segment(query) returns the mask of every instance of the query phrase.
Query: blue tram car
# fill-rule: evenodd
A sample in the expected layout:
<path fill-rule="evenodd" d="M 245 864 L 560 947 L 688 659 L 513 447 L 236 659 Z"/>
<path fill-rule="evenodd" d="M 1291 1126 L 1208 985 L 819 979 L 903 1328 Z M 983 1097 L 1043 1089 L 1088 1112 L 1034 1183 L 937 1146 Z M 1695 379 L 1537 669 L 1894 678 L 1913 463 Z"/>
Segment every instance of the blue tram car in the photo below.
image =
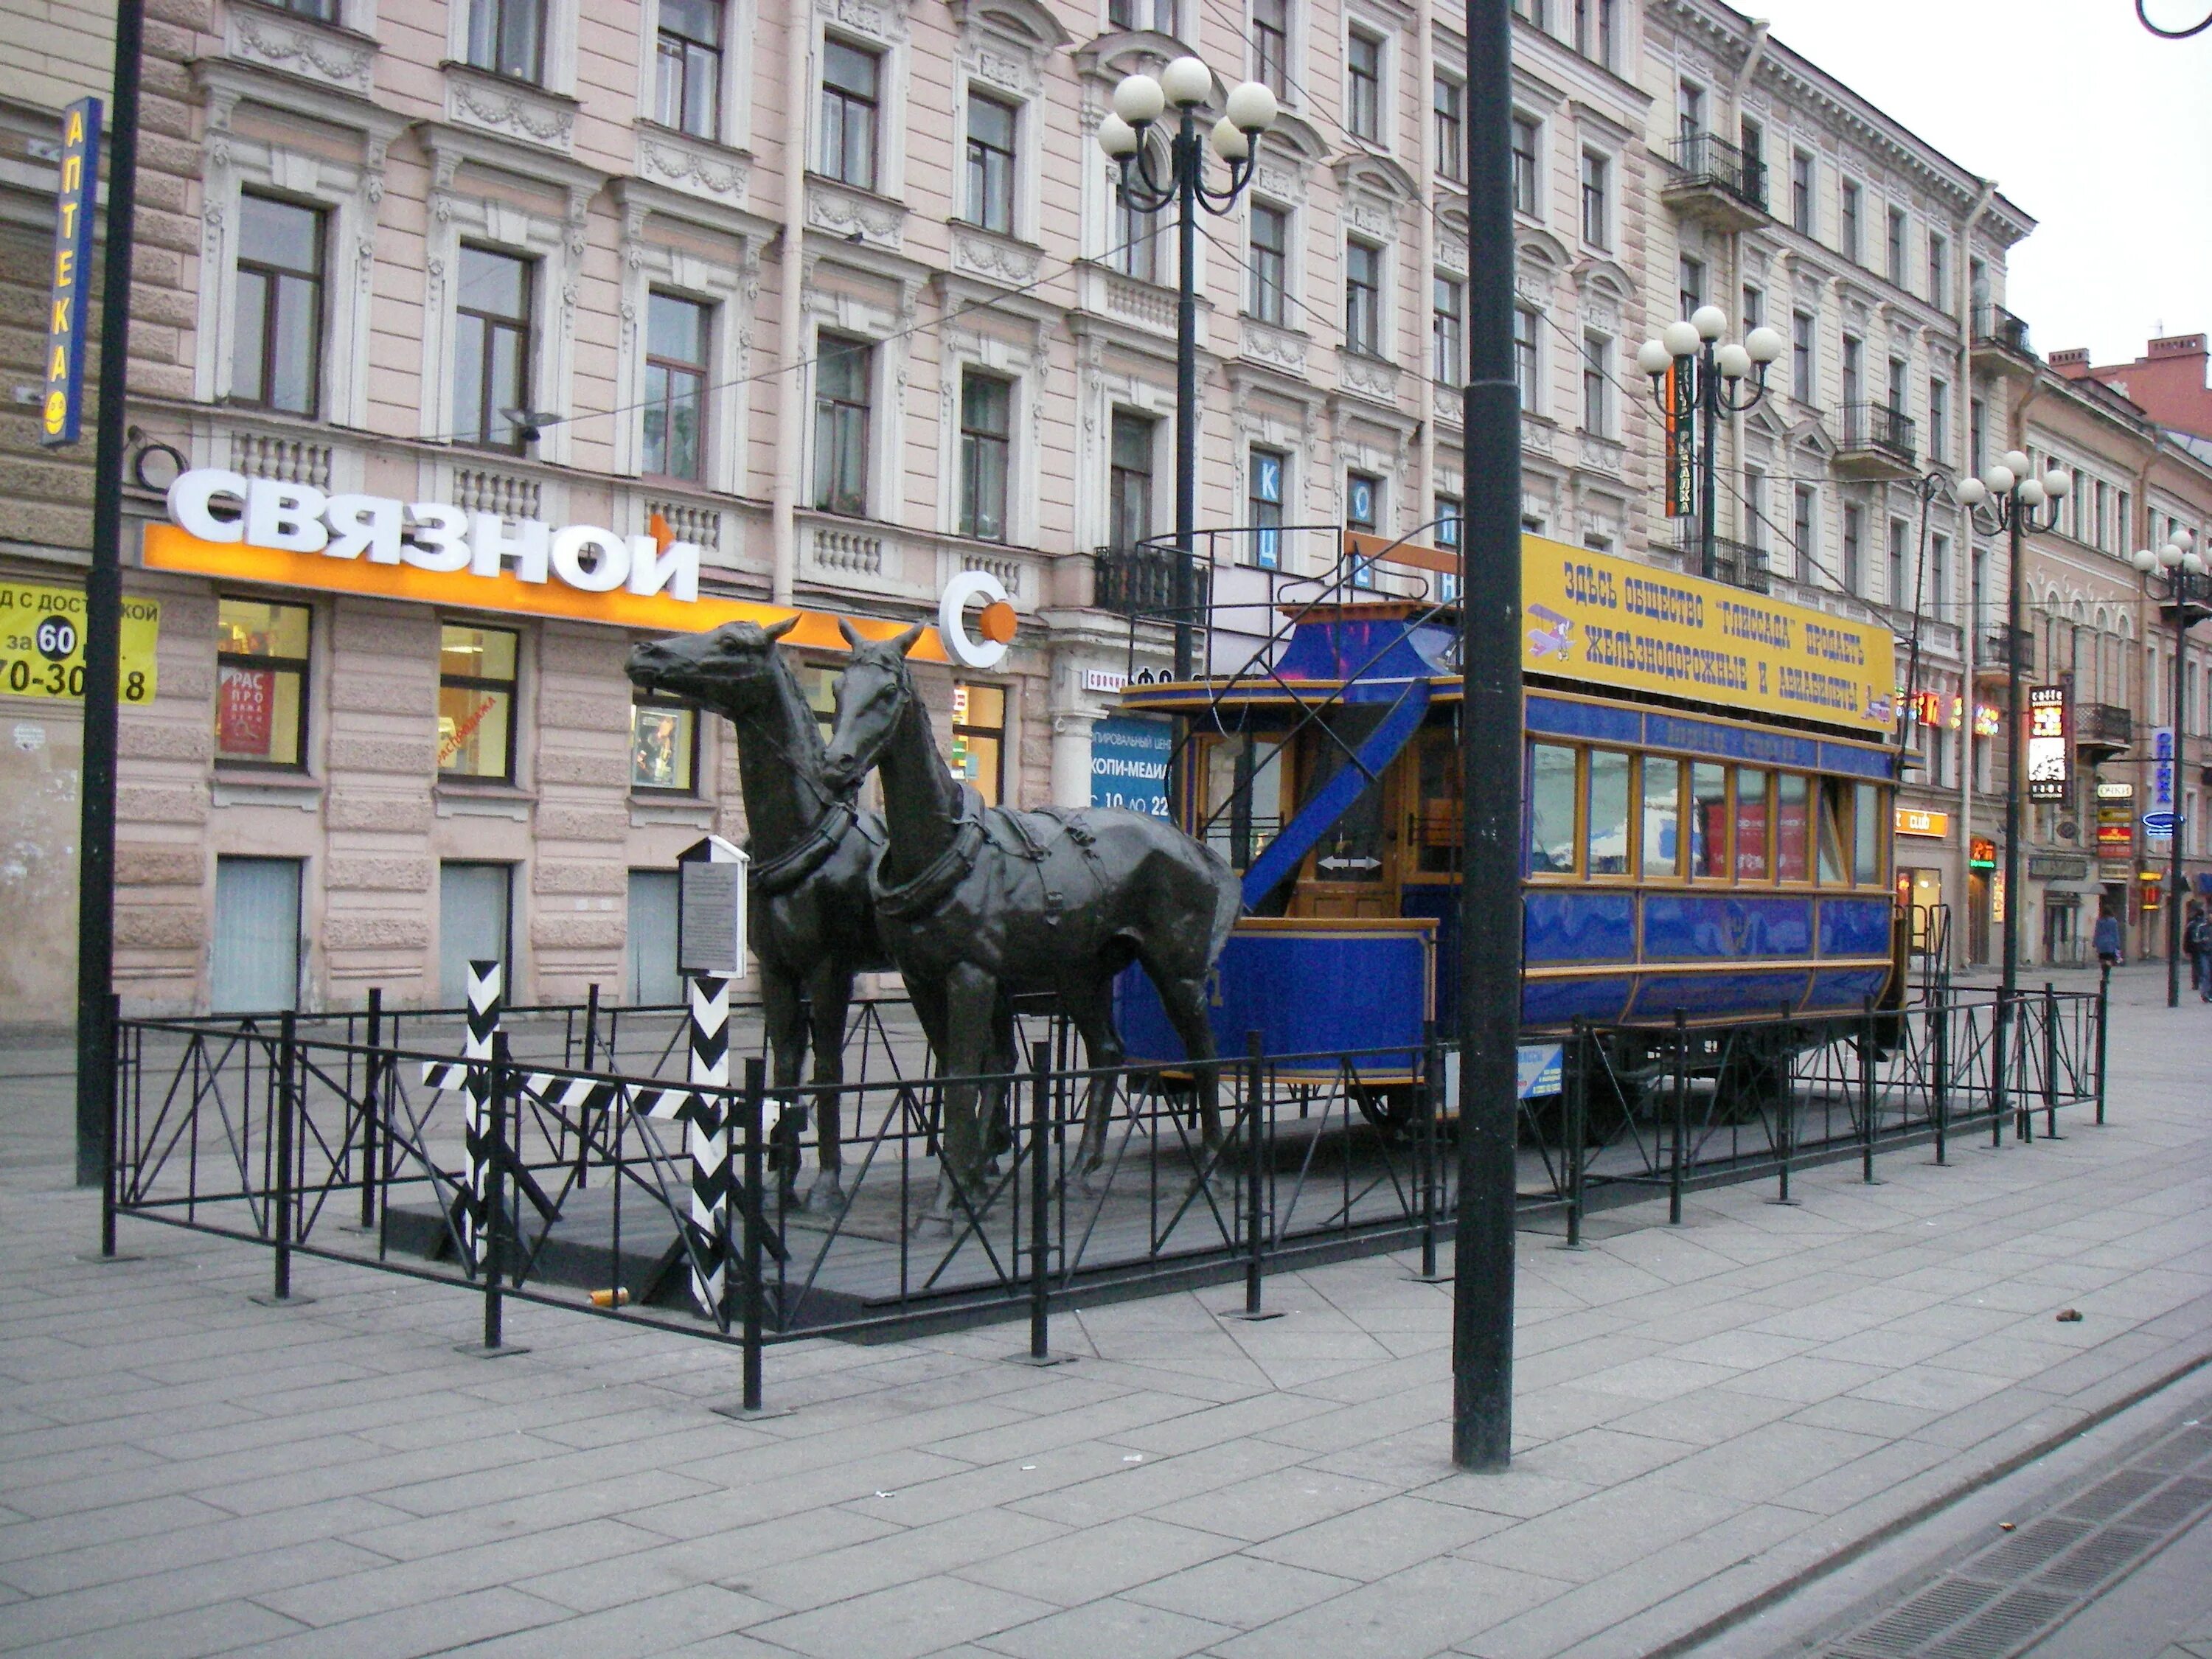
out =
<path fill-rule="evenodd" d="M 1538 1041 L 1576 1022 L 1723 1024 L 1889 1004 L 1903 981 L 1889 864 L 1897 762 L 1893 643 L 1887 631 L 1750 592 L 1531 537 L 1523 544 L 1522 1030 Z M 1256 1030 L 1273 1054 L 1419 1045 L 1427 1021 L 1449 1036 L 1455 1015 L 1460 841 L 1458 616 L 1434 600 L 1361 592 L 1341 583 L 1269 592 L 1271 626 L 1254 629 L 1202 680 L 1131 687 L 1123 704 L 1175 720 L 1180 758 L 1174 810 L 1185 828 L 1223 853 L 1242 878 L 1246 912 L 1220 961 L 1212 1000 L 1222 1051 L 1239 1052 Z M 1133 1060 L 1182 1058 L 1139 973 L 1121 984 L 1121 1026 Z M 1457 556 L 1419 548 L 1376 549 L 1363 556 L 1443 573 Z"/>

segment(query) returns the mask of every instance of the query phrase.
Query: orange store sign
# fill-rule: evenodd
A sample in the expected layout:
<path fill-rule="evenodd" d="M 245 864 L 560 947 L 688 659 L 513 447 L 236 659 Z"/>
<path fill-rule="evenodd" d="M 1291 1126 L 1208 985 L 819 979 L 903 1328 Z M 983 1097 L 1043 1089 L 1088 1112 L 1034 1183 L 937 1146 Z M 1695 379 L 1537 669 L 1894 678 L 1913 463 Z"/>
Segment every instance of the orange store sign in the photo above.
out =
<path fill-rule="evenodd" d="M 1897 807 L 1894 812 L 1894 830 L 1897 835 L 1936 838 L 1948 837 L 1950 817 L 1946 812 Z"/>
<path fill-rule="evenodd" d="M 146 568 L 229 580 L 673 632 L 699 632 L 738 619 L 769 625 L 798 616 L 800 625 L 786 638 L 796 647 L 844 651 L 838 617 L 700 592 L 701 549 L 694 543 L 618 534 L 593 526 L 551 526 L 538 520 L 467 513 L 453 505 L 349 494 L 331 495 L 308 485 L 258 478 L 221 469 L 197 469 L 180 474 L 167 493 L 171 523 L 147 526 L 141 552 Z M 911 654 L 939 663 L 947 659 L 934 630 L 927 630 Z M 874 638 L 900 632 L 899 623 L 854 617 L 855 630 Z"/>

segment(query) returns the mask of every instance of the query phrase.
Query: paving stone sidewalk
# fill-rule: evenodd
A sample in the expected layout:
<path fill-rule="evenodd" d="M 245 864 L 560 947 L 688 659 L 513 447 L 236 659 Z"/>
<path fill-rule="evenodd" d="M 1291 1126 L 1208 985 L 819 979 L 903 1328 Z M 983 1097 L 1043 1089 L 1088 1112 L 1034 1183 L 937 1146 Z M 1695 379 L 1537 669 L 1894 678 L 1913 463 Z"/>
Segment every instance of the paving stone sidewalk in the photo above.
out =
<path fill-rule="evenodd" d="M 735 1354 L 706 1343 L 510 1304 L 511 1358 L 466 1358 L 478 1304 L 453 1291 L 303 1260 L 295 1283 L 313 1305 L 264 1308 L 262 1251 L 126 1221 L 127 1263 L 97 1265 L 94 1204 L 63 1185 L 68 1083 L 26 1048 L 1 1059 L 0 1213 L 0 1650 L 42 1656 L 581 1656 L 1212 1659 L 1648 1655 L 1682 1641 L 2212 1355 L 2212 1143 L 2205 1131 L 2212 1010 L 2162 1008 L 2162 980 L 2131 973 L 2117 981 L 2111 1127 L 2063 1118 L 2061 1141 L 1887 1156 L 1872 1188 L 1850 1163 L 1800 1174 L 1801 1208 L 1770 1206 L 1765 1186 L 1696 1194 L 1679 1230 L 1657 1203 L 1607 1217 L 1635 1224 L 1576 1253 L 1524 1233 L 1517 1286 L 1516 1462 L 1504 1476 L 1459 1475 L 1446 1462 L 1449 1289 L 1411 1282 L 1404 1259 L 1379 1258 L 1271 1279 L 1272 1323 L 1217 1318 L 1242 1300 L 1230 1287 L 1057 1317 L 1053 1339 L 1079 1362 L 1042 1372 L 1006 1363 L 1018 1327 L 866 1348 L 817 1341 L 770 1352 L 769 1396 L 794 1415 L 741 1425 L 705 1409 L 736 1390 Z"/>

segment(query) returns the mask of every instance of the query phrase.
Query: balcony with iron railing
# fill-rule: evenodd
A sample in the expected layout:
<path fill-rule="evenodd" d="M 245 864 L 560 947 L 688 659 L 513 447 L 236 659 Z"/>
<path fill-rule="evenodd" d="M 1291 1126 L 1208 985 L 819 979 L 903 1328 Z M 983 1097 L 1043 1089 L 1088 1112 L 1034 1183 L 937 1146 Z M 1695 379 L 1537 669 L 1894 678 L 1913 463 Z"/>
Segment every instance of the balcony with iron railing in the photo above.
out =
<path fill-rule="evenodd" d="M 1859 479 L 1903 479 L 1917 474 L 1916 422 L 1900 410 L 1882 403 L 1856 402 L 1844 404 L 1838 414 L 1836 466 L 1845 477 Z"/>
<path fill-rule="evenodd" d="M 1673 175 L 1662 188 L 1662 199 L 1675 210 L 1725 232 L 1751 228 L 1764 221 L 1767 204 L 1766 171 L 1763 163 L 1736 145 L 1712 133 L 1700 131 L 1683 133 L 1674 143 L 1671 157 Z"/>
<path fill-rule="evenodd" d="M 1093 550 L 1093 605 L 1128 618 L 1173 621 L 1176 611 L 1176 575 L 1179 554 L 1171 547 L 1141 545 L 1130 547 L 1106 546 Z M 1209 571 L 1201 559 L 1194 570 L 1193 617 L 1203 617 L 1208 602 Z"/>
<path fill-rule="evenodd" d="M 2020 670 L 2024 676 L 2034 672 L 2036 655 L 2033 631 L 2025 627 L 2014 632 L 2000 625 L 1977 641 L 1976 678 L 2001 680 L 2008 678 L 2014 650 L 2018 657 Z M 2012 649 L 2008 647 L 2008 633 L 2013 633 Z"/>
<path fill-rule="evenodd" d="M 1710 578 L 1753 592 L 1768 593 L 1771 587 L 1767 550 L 1735 538 L 1716 535 L 1713 544 L 1713 567 Z M 1698 520 L 1692 517 L 1677 520 L 1676 545 L 1684 573 L 1696 576 L 1708 574 L 1702 569 L 1704 550 Z"/>
<path fill-rule="evenodd" d="M 1972 313 L 1972 355 L 1973 368 L 2017 374 L 2033 373 L 2037 361 L 2030 343 L 2028 325 L 2026 321 L 2002 307 L 1987 301 L 1974 305 Z"/>
<path fill-rule="evenodd" d="M 2132 712 L 2127 708 L 2099 702 L 2076 703 L 2074 712 L 2074 740 L 2075 748 L 2094 762 L 2113 757 L 2130 747 L 2132 740 Z"/>

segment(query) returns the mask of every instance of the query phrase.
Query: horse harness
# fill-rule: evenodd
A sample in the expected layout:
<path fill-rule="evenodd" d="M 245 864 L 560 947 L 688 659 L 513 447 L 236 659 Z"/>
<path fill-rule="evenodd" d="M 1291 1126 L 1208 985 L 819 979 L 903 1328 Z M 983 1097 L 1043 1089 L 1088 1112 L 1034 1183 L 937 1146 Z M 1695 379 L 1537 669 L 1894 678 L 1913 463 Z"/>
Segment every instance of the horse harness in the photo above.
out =
<path fill-rule="evenodd" d="M 1051 884 L 1046 868 L 1062 840 L 1076 848 L 1081 857 L 1080 869 L 1091 885 L 1094 897 L 1104 890 L 1094 834 L 1082 809 L 1047 807 L 1022 811 L 986 807 L 975 789 L 963 785 L 959 817 L 951 845 L 917 876 L 895 888 L 885 888 L 872 872 L 872 884 L 878 913 L 901 921 L 933 911 L 974 870 L 986 845 L 1036 868 L 1042 890 L 1044 922 L 1054 927 L 1071 906 L 1066 889 Z M 1058 833 L 1040 836 L 1031 825 L 1038 818 L 1057 825 Z"/>
<path fill-rule="evenodd" d="M 771 860 L 750 866 L 748 879 L 754 896 L 770 898 L 788 892 L 815 873 L 835 853 L 849 830 L 858 828 L 865 839 L 880 846 L 880 837 L 872 835 L 850 799 L 841 798 L 831 800 L 793 845 Z"/>

